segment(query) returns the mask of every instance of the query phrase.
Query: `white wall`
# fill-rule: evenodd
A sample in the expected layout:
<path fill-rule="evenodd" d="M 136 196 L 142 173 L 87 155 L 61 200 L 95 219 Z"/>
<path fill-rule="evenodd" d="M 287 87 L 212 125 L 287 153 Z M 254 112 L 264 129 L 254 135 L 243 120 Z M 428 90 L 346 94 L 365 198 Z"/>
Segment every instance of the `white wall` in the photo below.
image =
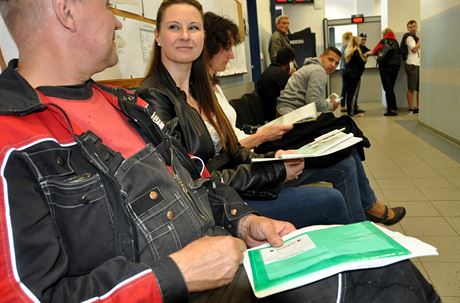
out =
<path fill-rule="evenodd" d="M 434 1 L 432 0 L 385 0 L 387 6 L 382 0 L 382 19 L 387 22 L 382 21 L 382 28 L 390 27 L 394 32 L 399 43 L 401 41 L 402 37 L 407 30 L 406 24 L 409 20 L 414 19 L 419 23 L 419 27 L 421 30 L 422 25 L 420 21 L 420 5 L 421 1 Z M 398 108 L 405 109 L 407 108 L 406 92 L 407 92 L 407 80 L 404 68 L 404 64 L 401 64 L 401 68 L 395 86 L 395 91 Z M 381 102 L 385 104 L 384 95 Z M 438 0 L 443 1 L 445 0 Z"/>
<path fill-rule="evenodd" d="M 268 50 L 268 46 L 269 42 L 272 32 L 271 28 L 272 28 L 271 20 L 270 7 L 270 1 L 266 0 L 257 0 L 258 29 L 259 31 L 259 43 L 261 54 L 261 64 L 262 72 L 270 63 Z"/>
<path fill-rule="evenodd" d="M 0 48 L 2 51 L 3 56 L 6 64 L 8 64 L 8 61 L 18 56 L 18 52 L 17 48 L 8 31 L 5 25 L 1 16 L 0 17 Z"/>
<path fill-rule="evenodd" d="M 436 1 L 422 0 L 420 8 L 422 29 L 421 34 L 421 74 L 420 78 L 421 94 L 421 106 L 419 121 L 437 131 L 450 137 L 460 143 L 460 62 L 457 57 L 460 46 L 460 3 L 456 0 L 440 0 Z"/>

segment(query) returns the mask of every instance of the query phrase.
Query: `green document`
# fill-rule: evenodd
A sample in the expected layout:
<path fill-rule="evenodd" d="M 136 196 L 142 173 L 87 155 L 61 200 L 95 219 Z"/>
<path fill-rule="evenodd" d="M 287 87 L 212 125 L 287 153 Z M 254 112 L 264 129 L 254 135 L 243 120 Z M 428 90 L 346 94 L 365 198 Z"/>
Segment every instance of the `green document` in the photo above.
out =
<path fill-rule="evenodd" d="M 310 274 L 338 265 L 360 261 L 380 259 L 391 257 L 408 255 L 412 253 L 392 239 L 370 222 L 366 221 L 358 223 L 317 230 L 305 232 L 286 241 L 284 246 L 280 248 L 267 247 L 248 251 L 254 282 L 254 291 L 261 291 L 295 279 Z"/>

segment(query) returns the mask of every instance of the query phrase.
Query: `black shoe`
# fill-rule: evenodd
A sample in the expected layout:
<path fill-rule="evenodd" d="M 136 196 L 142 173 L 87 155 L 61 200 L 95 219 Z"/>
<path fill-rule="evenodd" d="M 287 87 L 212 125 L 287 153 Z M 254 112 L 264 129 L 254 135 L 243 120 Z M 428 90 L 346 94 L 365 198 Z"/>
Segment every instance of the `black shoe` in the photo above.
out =
<path fill-rule="evenodd" d="M 394 213 L 394 217 L 391 219 L 388 218 L 388 208 L 385 204 L 385 211 L 382 217 L 377 217 L 370 214 L 366 214 L 367 218 L 371 221 L 375 223 L 381 223 L 388 226 L 393 225 L 397 223 L 403 219 L 406 214 L 406 209 L 403 207 L 395 207 L 390 209 L 392 209 Z"/>
<path fill-rule="evenodd" d="M 418 115 L 419 113 L 419 109 L 418 108 L 414 108 L 412 112 L 414 115 Z"/>
<path fill-rule="evenodd" d="M 358 110 L 357 108 L 354 112 L 358 114 L 360 113 L 364 113 L 367 111 L 358 108 Z"/>
<path fill-rule="evenodd" d="M 390 110 L 388 112 L 384 113 L 384 116 L 396 116 L 398 115 L 397 112 Z"/>

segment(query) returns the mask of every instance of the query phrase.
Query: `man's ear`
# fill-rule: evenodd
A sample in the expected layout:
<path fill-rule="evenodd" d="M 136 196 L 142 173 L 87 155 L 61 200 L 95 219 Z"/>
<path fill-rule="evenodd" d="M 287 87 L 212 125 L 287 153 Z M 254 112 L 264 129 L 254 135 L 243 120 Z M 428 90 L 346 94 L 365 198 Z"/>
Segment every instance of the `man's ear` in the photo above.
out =
<path fill-rule="evenodd" d="M 62 0 L 52 0 L 53 9 L 55 14 L 62 26 L 73 32 L 77 31 L 76 30 L 75 13 L 75 3 L 78 1 Z"/>

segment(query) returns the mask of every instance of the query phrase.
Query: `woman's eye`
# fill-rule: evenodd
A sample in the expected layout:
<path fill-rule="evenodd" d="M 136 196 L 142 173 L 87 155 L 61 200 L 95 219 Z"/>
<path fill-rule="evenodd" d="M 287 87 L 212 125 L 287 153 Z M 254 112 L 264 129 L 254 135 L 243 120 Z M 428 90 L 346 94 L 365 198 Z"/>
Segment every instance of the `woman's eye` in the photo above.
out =
<path fill-rule="evenodd" d="M 189 30 L 197 31 L 201 31 L 201 27 L 197 25 L 193 25 L 189 27 Z"/>
<path fill-rule="evenodd" d="M 168 29 L 175 31 L 179 30 L 180 29 L 178 25 L 172 24 L 168 26 Z"/>

